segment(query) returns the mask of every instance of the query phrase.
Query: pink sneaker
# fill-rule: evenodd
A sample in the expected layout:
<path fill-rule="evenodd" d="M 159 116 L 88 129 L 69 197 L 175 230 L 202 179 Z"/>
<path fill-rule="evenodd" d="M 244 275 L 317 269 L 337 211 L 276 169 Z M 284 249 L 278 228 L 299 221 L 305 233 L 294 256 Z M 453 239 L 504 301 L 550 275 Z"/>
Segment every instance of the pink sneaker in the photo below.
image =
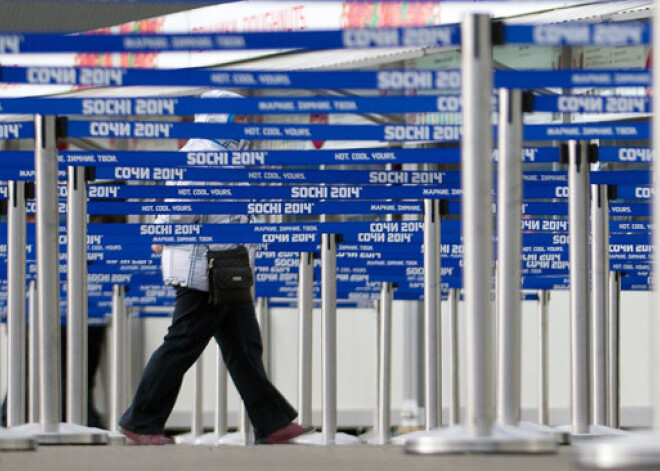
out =
<path fill-rule="evenodd" d="M 121 432 L 129 439 L 129 445 L 143 445 L 147 446 L 152 445 L 157 446 L 174 444 L 174 440 L 173 438 L 163 434 L 140 434 L 121 428 Z"/>
<path fill-rule="evenodd" d="M 277 430 L 264 438 L 257 440 L 256 444 L 281 444 L 290 442 L 293 439 L 301 435 L 310 433 L 315 431 L 315 427 L 310 425 L 300 425 L 294 422 L 292 422 L 287 425 Z"/>

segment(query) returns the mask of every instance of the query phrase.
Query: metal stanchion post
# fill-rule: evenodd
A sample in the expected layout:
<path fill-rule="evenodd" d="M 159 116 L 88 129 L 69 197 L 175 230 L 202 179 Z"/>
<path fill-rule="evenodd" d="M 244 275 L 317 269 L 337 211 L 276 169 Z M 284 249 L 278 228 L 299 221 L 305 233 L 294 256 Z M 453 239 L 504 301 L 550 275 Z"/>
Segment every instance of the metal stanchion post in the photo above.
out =
<path fill-rule="evenodd" d="M 8 186 L 7 215 L 7 285 L 7 312 L 8 346 L 7 353 L 8 357 L 7 368 L 7 426 L 11 427 L 25 423 L 25 392 L 24 388 L 26 367 L 25 362 L 25 349 L 26 295 L 25 291 L 26 277 L 26 215 L 25 182 L 19 181 L 9 181 Z"/>
<path fill-rule="evenodd" d="M 516 451 L 529 453 L 548 452 L 555 450 L 560 434 L 549 427 L 520 420 L 522 316 L 521 293 L 521 265 L 522 243 L 521 225 L 522 207 L 522 138 L 523 96 L 520 90 L 501 89 L 499 93 L 499 117 L 498 140 L 499 155 L 498 172 L 497 233 L 497 306 L 498 310 L 497 335 L 497 424 L 509 433 L 519 436 L 522 443 Z"/>
<path fill-rule="evenodd" d="M 460 424 L 460 378 L 459 367 L 458 318 L 458 313 L 460 297 L 460 290 L 456 288 L 449 289 L 449 322 L 448 326 L 449 334 L 450 370 L 449 374 L 450 378 L 450 393 L 449 416 L 449 425 L 456 425 Z"/>
<path fill-rule="evenodd" d="M 39 372 L 40 368 L 39 364 L 38 345 L 38 320 L 37 297 L 36 281 L 31 281 L 28 287 L 29 309 L 28 359 L 29 370 L 28 393 L 28 421 L 36 424 L 39 420 Z"/>
<path fill-rule="evenodd" d="M 378 422 L 379 426 L 377 432 L 376 443 L 381 444 L 387 444 L 390 440 L 391 431 L 390 404 L 391 359 L 390 361 L 391 349 L 391 326 L 393 294 L 394 285 L 391 283 L 382 283 L 381 290 L 379 315 L 380 319 L 379 358 L 378 365 L 379 369 L 378 396 L 379 409 L 378 410 Z"/>
<path fill-rule="evenodd" d="M 298 282 L 299 286 L 298 295 L 298 319 L 299 323 L 298 334 L 298 397 L 299 423 L 304 424 L 312 424 L 312 358 L 313 352 L 312 347 L 313 325 L 313 253 L 300 253 Z"/>
<path fill-rule="evenodd" d="M 100 429 L 86 427 L 87 417 L 87 274 L 87 173 L 85 167 L 68 167 L 67 189 L 68 193 L 67 230 L 67 386 L 67 414 L 68 428 L 82 436 L 88 435 L 90 443 L 107 443 L 107 433 Z"/>
<path fill-rule="evenodd" d="M 425 431 L 440 427 L 442 423 L 442 390 L 440 353 L 441 333 L 441 282 L 440 231 L 441 219 L 440 200 L 424 199 L 424 326 L 425 401 L 426 411 Z"/>
<path fill-rule="evenodd" d="M 609 264 L 609 240 L 607 190 L 606 185 L 591 185 L 591 322 L 590 326 L 591 340 L 591 373 L 592 395 L 592 424 L 602 426 L 606 426 L 606 323 L 608 298 L 606 289 L 608 280 Z"/>
<path fill-rule="evenodd" d="M 25 350 L 26 296 L 25 292 L 26 278 L 26 217 L 25 182 L 11 181 L 8 184 L 7 216 L 7 281 L 8 285 L 7 292 L 8 355 L 7 390 L 7 426 L 12 427 L 23 424 L 25 420 L 25 379 L 26 375 L 25 360 Z M 37 449 L 37 439 L 27 431 L 21 432 L 0 428 L 0 450 L 22 450 Z"/>
<path fill-rule="evenodd" d="M 608 289 L 609 295 L 608 310 L 607 365 L 607 425 L 618 429 L 620 416 L 619 375 L 619 325 L 621 278 L 621 272 L 610 271 L 608 279 Z"/>
<path fill-rule="evenodd" d="M 441 258 L 440 254 L 442 209 L 440 200 L 424 199 L 424 354 L 424 390 L 425 412 L 425 431 L 417 431 L 392 438 L 392 443 L 399 445 L 404 445 L 418 437 L 423 438 L 428 436 L 430 432 L 435 430 L 442 425 L 441 413 L 442 401 L 440 348 L 441 338 L 441 326 L 440 322 L 441 308 Z"/>
<path fill-rule="evenodd" d="M 203 430 L 203 352 L 195 363 L 192 373 L 193 377 L 193 397 L 191 411 L 191 431 L 185 434 L 177 435 L 175 439 L 177 444 L 194 445 L 199 443 L 198 439 L 202 438 Z"/>
<path fill-rule="evenodd" d="M 543 425 L 549 425 L 549 372 L 549 348 L 548 325 L 548 313 L 549 291 L 543 290 L 539 290 L 537 295 L 538 301 L 538 334 L 539 350 L 538 361 L 539 381 L 538 386 L 539 390 L 538 403 L 538 422 Z"/>
<path fill-rule="evenodd" d="M 323 408 L 322 413 L 322 429 L 323 445 L 335 444 L 335 438 L 337 425 L 336 368 L 336 314 L 336 263 L 337 241 L 336 235 L 323 233 L 321 242 L 322 286 L 322 401 Z"/>
<path fill-rule="evenodd" d="M 609 298 L 607 290 L 609 279 L 609 200 L 608 187 L 604 185 L 591 185 L 591 273 L 592 277 L 591 288 L 591 352 L 592 396 L 592 424 L 589 432 L 605 435 L 626 433 L 617 428 L 609 427 L 607 421 L 607 332 L 608 304 Z"/>
<path fill-rule="evenodd" d="M 589 165 L 585 144 L 570 140 L 568 150 L 569 212 L 570 289 L 571 344 L 571 392 L 572 416 L 571 433 L 576 436 L 589 434 L 589 368 L 588 356 L 589 348 L 588 323 L 589 303 L 588 258 L 588 207 L 589 195 L 588 191 Z"/>
<path fill-rule="evenodd" d="M 120 285 L 113 285 L 112 312 L 112 326 L 111 330 L 112 340 L 111 376 L 110 407 L 110 432 L 119 432 L 119 428 L 118 423 L 125 406 L 123 402 L 124 394 L 123 394 L 125 378 L 125 372 L 123 366 L 125 364 L 124 357 L 125 353 L 124 348 L 124 323 L 127 322 L 124 306 L 125 302 L 125 287 Z"/>
<path fill-rule="evenodd" d="M 216 393 L 215 402 L 214 427 L 212 432 L 202 435 L 195 443 L 199 445 L 216 445 L 221 443 L 222 437 L 227 434 L 227 425 L 228 421 L 227 416 L 227 370 L 219 345 L 216 349 L 216 375 Z"/>

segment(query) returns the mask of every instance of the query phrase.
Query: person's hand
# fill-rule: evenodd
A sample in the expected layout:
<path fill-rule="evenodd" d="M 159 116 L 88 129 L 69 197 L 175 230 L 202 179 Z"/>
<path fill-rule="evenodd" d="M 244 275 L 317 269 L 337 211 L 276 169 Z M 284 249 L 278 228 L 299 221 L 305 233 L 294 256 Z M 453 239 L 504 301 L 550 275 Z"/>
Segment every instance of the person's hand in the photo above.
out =
<path fill-rule="evenodd" d="M 152 251 L 156 253 L 161 253 L 163 249 L 163 245 L 157 244 L 152 244 L 151 247 Z"/>

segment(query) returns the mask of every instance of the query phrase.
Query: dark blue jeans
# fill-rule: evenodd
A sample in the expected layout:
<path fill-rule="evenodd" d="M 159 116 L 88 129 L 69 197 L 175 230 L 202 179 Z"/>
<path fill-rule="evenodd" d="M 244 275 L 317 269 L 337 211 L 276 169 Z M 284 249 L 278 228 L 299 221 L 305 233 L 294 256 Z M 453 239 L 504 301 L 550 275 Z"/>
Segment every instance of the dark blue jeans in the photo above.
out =
<path fill-rule="evenodd" d="M 145 368 L 132 403 L 119 421 L 121 427 L 140 434 L 163 434 L 165 423 L 173 408 L 181 386 L 184 375 L 204 350 L 211 338 L 215 338 L 221 350 L 228 370 L 245 405 L 249 417 L 254 427 L 256 439 L 263 438 L 292 421 L 298 414 L 267 378 L 262 361 L 262 341 L 253 303 L 224 306 L 218 309 L 207 303 L 208 293 L 187 288 L 176 288 L 176 302 L 172 322 L 162 344 L 152 355 Z"/>

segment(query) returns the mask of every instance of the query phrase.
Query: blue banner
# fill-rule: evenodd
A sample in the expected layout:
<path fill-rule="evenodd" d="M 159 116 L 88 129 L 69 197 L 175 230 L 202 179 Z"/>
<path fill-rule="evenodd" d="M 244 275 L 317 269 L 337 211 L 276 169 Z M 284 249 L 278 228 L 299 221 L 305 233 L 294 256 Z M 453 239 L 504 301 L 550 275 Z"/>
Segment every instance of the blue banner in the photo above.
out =
<path fill-rule="evenodd" d="M 435 47 L 460 45 L 460 30 L 458 24 L 450 25 L 403 28 L 369 28 L 337 30 L 314 30 L 278 32 L 251 32 L 211 34 L 207 33 L 145 34 L 119 34 L 67 35 L 48 33 L 33 33 L 5 34 L 0 36 L 0 53 L 5 54 L 69 52 L 168 52 L 191 51 L 243 50 L 266 49 L 304 49 L 309 50 L 384 47 Z"/>
<path fill-rule="evenodd" d="M 530 90 L 553 87 L 570 88 L 576 88 L 587 87 L 591 88 L 604 87 L 651 87 L 651 73 L 647 70 L 580 70 L 542 70 L 536 71 L 504 70 L 496 70 L 494 76 L 494 87 Z"/>
<path fill-rule="evenodd" d="M 438 95 L 355 97 L 246 97 L 239 101 L 223 101 L 220 107 L 217 101 L 193 97 L 105 98 L 0 98 L 0 114 L 23 114 L 105 116 L 111 117 L 124 116 L 181 116 L 199 113 L 229 113 L 251 115 L 274 114 L 377 113 L 461 113 L 460 95 L 455 94 Z M 534 95 L 532 107 L 534 111 L 574 113 L 650 113 L 650 98 L 646 96 L 546 95 Z"/>
<path fill-rule="evenodd" d="M 219 137 L 240 139 L 281 140 L 311 140 L 369 141 L 374 140 L 389 142 L 415 141 L 458 142 L 461 138 L 461 125 L 327 125 L 226 124 L 208 123 L 137 121 L 78 121 L 70 120 L 68 124 L 68 135 L 72 137 L 167 139 L 196 138 L 214 139 Z M 650 134 L 649 122 L 623 122 L 621 123 L 595 123 L 526 125 L 523 129 L 523 136 L 526 141 L 543 140 L 598 139 L 648 139 Z"/>
<path fill-rule="evenodd" d="M 649 163 L 653 161 L 653 153 L 651 148 L 645 147 L 598 147 L 598 160 L 604 162 L 616 162 L 639 163 Z"/>
<path fill-rule="evenodd" d="M 651 102 L 650 98 L 646 96 L 608 96 L 586 95 L 565 95 L 561 96 L 547 95 L 535 95 L 533 98 L 533 107 L 534 111 L 558 112 L 567 113 L 650 113 Z"/>
<path fill-rule="evenodd" d="M 132 69 L 93 67 L 57 67 L 47 66 L 15 67 L 0 68 L 2 82 L 46 85 L 121 86 L 151 85 L 156 86 L 168 85 L 252 89 L 356 89 L 411 90 L 425 89 L 456 90 L 460 89 L 461 75 L 459 70 L 394 70 L 372 71 L 293 71 L 210 70 L 190 69 Z"/>
<path fill-rule="evenodd" d="M 458 172 L 434 171 L 365 170 L 302 170 L 294 169 L 288 170 L 266 169 L 236 169 L 152 167 L 127 167 L 105 168 L 97 168 L 96 175 L 97 179 L 164 181 L 172 180 L 228 182 L 235 183 L 241 182 L 260 183 L 298 183 L 393 184 L 438 185 L 448 184 L 455 185 L 460 183 L 460 176 Z M 566 172 L 562 174 L 566 179 Z"/>
<path fill-rule="evenodd" d="M 79 115 L 88 116 L 173 116 L 192 115 L 198 113 L 229 113 L 251 115 L 272 114 L 345 113 L 355 113 L 448 112 L 460 112 L 460 96 L 445 94 L 438 96 L 398 96 L 352 97 L 333 96 L 323 97 L 245 97 L 239 101 L 223 100 L 221 104 L 217 101 L 194 97 L 102 98 L 0 98 L 0 113 L 9 114 Z"/>
<path fill-rule="evenodd" d="M 2 82 L 42 85 L 118 86 L 152 85 L 197 86 L 250 89 L 367 89 L 390 90 L 459 90 L 461 83 L 461 71 L 455 69 L 433 70 L 334 71 L 292 71 L 216 70 L 182 69 L 130 69 L 95 67 L 63 67 L 41 66 L 23 67 L 13 66 L 0 68 Z M 582 87 L 647 87 L 651 85 L 650 71 L 646 70 L 578 70 L 545 70 L 541 71 L 499 70 L 494 71 L 494 88 L 535 89 L 553 87 L 571 88 Z"/>
<path fill-rule="evenodd" d="M 575 22 L 527 25 L 504 25 L 504 42 L 508 44 L 530 44 L 552 46 L 571 45 L 617 46 L 650 44 L 651 29 L 649 22 L 634 21 L 624 22 L 584 23 Z"/>

